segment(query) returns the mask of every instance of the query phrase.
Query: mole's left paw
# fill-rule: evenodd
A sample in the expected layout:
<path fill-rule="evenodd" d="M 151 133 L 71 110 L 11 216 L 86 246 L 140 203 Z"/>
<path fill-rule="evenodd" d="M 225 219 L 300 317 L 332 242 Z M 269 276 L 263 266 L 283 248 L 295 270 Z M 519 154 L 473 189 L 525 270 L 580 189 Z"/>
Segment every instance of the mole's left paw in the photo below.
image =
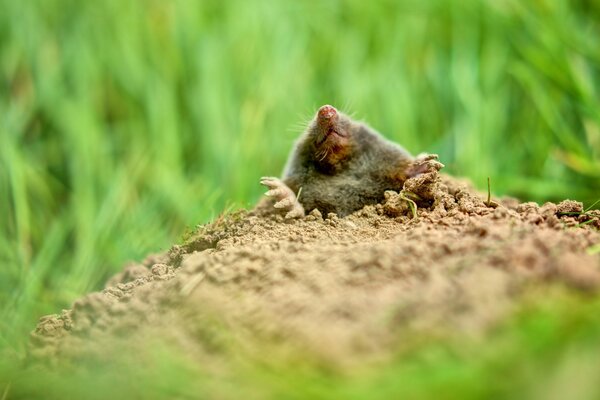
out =
<path fill-rule="evenodd" d="M 407 174 L 409 178 L 426 173 L 438 171 L 445 166 L 442 163 L 438 161 L 438 154 L 420 154 L 413 162 L 409 168 Z"/>
<path fill-rule="evenodd" d="M 287 211 L 285 218 L 298 218 L 304 216 L 304 208 L 299 202 L 294 192 L 283 182 L 279 178 L 271 177 L 262 177 L 260 183 L 270 189 L 264 194 L 273 197 L 277 200 L 273 207 Z"/>

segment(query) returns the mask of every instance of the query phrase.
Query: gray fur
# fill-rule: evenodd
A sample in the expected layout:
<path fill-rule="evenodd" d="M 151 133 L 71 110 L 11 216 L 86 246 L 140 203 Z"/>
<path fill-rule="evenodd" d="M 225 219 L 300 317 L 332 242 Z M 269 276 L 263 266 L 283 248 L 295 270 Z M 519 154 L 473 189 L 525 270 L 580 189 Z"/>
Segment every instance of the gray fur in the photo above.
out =
<path fill-rule="evenodd" d="M 324 159 L 319 151 L 318 143 L 323 134 L 314 120 L 296 143 L 289 157 L 283 176 L 283 181 L 297 194 L 301 190 L 298 200 L 307 212 L 316 208 L 325 215 L 331 211 L 343 217 L 369 204 L 382 202 L 385 190 L 401 190 L 409 168 L 414 159 L 404 148 L 383 138 L 379 133 L 362 123 L 354 121 L 340 112 L 338 126 L 350 135 L 347 148 L 348 154 L 342 159 Z"/>

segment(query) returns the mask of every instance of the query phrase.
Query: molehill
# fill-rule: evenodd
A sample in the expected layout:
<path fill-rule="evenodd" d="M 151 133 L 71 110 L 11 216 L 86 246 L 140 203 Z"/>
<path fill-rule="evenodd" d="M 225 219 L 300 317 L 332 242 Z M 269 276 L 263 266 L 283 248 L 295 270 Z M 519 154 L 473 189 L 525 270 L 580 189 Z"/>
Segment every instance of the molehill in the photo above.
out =
<path fill-rule="evenodd" d="M 522 203 L 506 197 L 489 202 L 466 183 L 434 171 L 407 180 L 401 193 L 387 192 L 382 204 L 370 205 L 344 218 L 312 212 L 296 220 L 244 210 L 227 215 L 199 228 L 187 242 L 128 266 L 107 282 L 105 289 L 76 300 L 70 309 L 41 318 L 31 337 L 30 360 L 47 363 L 68 363 L 83 359 L 108 360 L 114 349 L 145 352 L 144 338 L 160 338 L 200 363 L 217 357 L 234 357 L 226 350 L 232 342 L 238 350 L 260 357 L 265 343 L 284 352 L 294 349 L 338 366 L 386 357 L 404 330 L 429 332 L 449 330 L 475 336 L 481 335 L 505 316 L 529 286 L 563 284 L 576 290 L 594 292 L 600 284 L 600 211 L 584 212 L 581 202 L 567 200 L 557 204 Z"/>

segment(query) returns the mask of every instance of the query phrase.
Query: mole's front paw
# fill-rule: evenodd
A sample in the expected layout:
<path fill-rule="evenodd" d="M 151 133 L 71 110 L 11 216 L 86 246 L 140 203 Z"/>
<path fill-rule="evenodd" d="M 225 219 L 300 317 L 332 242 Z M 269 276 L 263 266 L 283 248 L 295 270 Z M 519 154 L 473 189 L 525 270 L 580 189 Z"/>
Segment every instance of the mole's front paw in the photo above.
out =
<path fill-rule="evenodd" d="M 414 177 L 426 173 L 438 171 L 445 166 L 442 163 L 438 161 L 438 154 L 420 154 L 413 162 L 409 168 L 408 173 L 407 172 L 408 177 Z"/>
<path fill-rule="evenodd" d="M 262 177 L 260 181 L 261 184 L 269 188 L 269 189 L 265 194 L 276 199 L 277 200 L 273 206 L 273 207 L 287 211 L 285 218 L 297 218 L 305 216 L 303 207 L 299 202 L 294 192 L 283 182 L 279 178 L 271 177 Z"/>

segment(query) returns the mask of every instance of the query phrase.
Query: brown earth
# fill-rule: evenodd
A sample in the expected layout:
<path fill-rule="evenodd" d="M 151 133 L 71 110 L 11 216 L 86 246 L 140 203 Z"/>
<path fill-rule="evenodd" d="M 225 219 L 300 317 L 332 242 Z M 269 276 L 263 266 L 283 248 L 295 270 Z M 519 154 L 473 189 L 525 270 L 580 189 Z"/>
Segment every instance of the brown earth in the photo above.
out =
<path fill-rule="evenodd" d="M 408 180 L 402 193 L 387 192 L 384 204 L 370 205 L 344 219 L 314 211 L 302 219 L 287 221 L 280 216 L 243 211 L 228 215 L 200 228 L 184 245 L 173 247 L 168 253 L 150 256 L 141 263 L 129 265 L 107 283 L 104 290 L 78 299 L 69 310 L 41 318 L 31 340 L 31 359 L 50 361 L 71 361 L 109 358 L 110 349 L 139 346 L 145 337 L 161 337 L 196 361 L 226 351 L 230 343 L 249 352 L 259 352 L 263 343 L 300 351 L 339 365 L 384 357 L 397 343 L 401 330 L 424 332 L 453 331 L 477 338 L 509 313 L 527 287 L 555 282 L 583 291 L 595 291 L 600 284 L 600 211 L 583 212 L 581 203 L 568 200 L 555 204 L 522 203 L 508 198 L 486 204 L 485 198 L 460 180 L 432 173 Z"/>

